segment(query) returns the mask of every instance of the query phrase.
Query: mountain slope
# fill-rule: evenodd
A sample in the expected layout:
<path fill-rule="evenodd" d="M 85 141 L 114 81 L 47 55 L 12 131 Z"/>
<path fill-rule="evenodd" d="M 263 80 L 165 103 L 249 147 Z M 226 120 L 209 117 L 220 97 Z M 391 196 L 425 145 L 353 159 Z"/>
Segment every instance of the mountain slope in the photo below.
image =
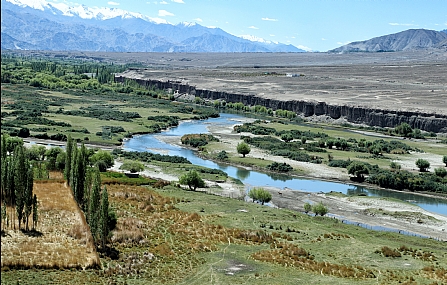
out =
<path fill-rule="evenodd" d="M 254 42 L 231 35 L 218 28 L 209 28 L 193 23 L 182 23 L 175 25 L 170 24 L 165 21 L 114 8 L 91 8 L 83 5 L 71 6 L 61 2 L 57 3 L 50 3 L 43 0 L 26 1 L 22 0 L 1 0 L 1 28 L 2 34 L 1 49 L 8 49 L 71 50 L 90 51 L 144 52 L 305 52 L 291 45 L 277 44 L 266 44 Z"/>
<path fill-rule="evenodd" d="M 345 52 L 381 52 L 400 51 L 432 48 L 447 38 L 447 34 L 445 33 L 431 30 L 419 29 L 412 29 L 397 33 L 374 38 L 369 40 L 356 42 L 351 43 L 332 50 L 330 52 L 344 53 Z"/>

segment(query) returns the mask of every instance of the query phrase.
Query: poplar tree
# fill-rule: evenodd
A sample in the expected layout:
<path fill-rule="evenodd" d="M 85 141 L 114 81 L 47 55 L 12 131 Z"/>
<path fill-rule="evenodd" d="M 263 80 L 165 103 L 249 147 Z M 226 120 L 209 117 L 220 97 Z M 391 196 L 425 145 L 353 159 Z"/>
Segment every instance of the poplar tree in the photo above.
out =
<path fill-rule="evenodd" d="M 15 193 L 14 172 L 15 174 L 14 158 L 10 156 L 8 156 L 6 160 L 6 170 L 7 170 L 5 174 L 6 176 L 6 190 L 7 200 L 11 210 L 11 221 L 14 221 L 15 217 L 15 207 L 16 197 Z M 15 222 L 13 222 L 14 228 L 15 230 Z"/>
<path fill-rule="evenodd" d="M 29 216 L 31 215 L 33 207 L 33 169 L 28 164 L 28 171 L 26 188 L 24 194 L 24 205 L 25 203 L 24 212 L 24 220 L 26 220 L 26 229 L 28 232 L 29 228 Z"/>
<path fill-rule="evenodd" d="M 72 154 L 72 158 L 70 170 L 70 182 L 69 186 L 70 186 L 72 190 L 73 196 L 77 202 L 76 196 L 77 196 L 76 190 L 77 188 L 77 182 L 80 178 L 77 174 L 77 167 L 78 153 L 78 149 L 76 145 L 73 147 Z"/>
<path fill-rule="evenodd" d="M 66 157 L 64 173 L 65 179 L 67 180 L 67 184 L 70 185 L 71 175 L 72 158 L 73 152 L 73 140 L 70 134 L 67 138 L 66 149 Z"/>
<path fill-rule="evenodd" d="M 19 230 L 21 227 L 21 222 L 23 218 L 25 202 L 25 195 L 27 187 L 28 181 L 27 177 L 28 173 L 27 164 L 29 165 L 26 159 L 25 155 L 24 146 L 17 146 L 14 152 L 15 159 L 14 160 L 15 167 L 14 171 L 15 201 L 17 216 L 19 224 Z"/>
<path fill-rule="evenodd" d="M 99 169 L 96 168 L 93 177 L 93 181 L 90 198 L 89 206 L 88 220 L 93 238 L 94 238 L 95 242 L 97 241 L 98 227 L 98 222 L 100 206 L 100 192 L 101 182 Z"/>
<path fill-rule="evenodd" d="M 88 163 L 87 159 L 88 159 L 87 153 L 87 149 L 83 143 L 82 145 L 79 152 L 78 150 L 77 160 L 76 167 L 77 165 L 76 175 L 77 173 L 76 194 L 75 198 L 81 208 L 83 207 L 84 199 L 84 188 L 85 182 L 86 170 Z"/>
<path fill-rule="evenodd" d="M 103 189 L 103 191 L 102 189 L 100 212 L 99 233 L 101 242 L 101 246 L 103 250 L 104 249 L 106 244 L 109 233 L 109 226 L 108 222 L 109 220 L 108 216 L 109 210 L 108 193 L 105 185 Z"/>
<path fill-rule="evenodd" d="M 0 164 L 1 162 L 1 171 L 0 175 L 1 179 L 0 191 L 0 202 L 4 205 L 5 209 L 5 211 L 3 214 L 3 207 L 2 210 L 2 218 L 0 222 L 1 223 L 0 228 L 3 230 L 4 225 L 3 224 L 6 217 L 6 210 L 7 188 L 7 157 L 6 142 L 6 138 L 2 134 L 1 139 L 1 150 L 0 155 L 1 159 Z"/>
<path fill-rule="evenodd" d="M 34 194 L 32 202 L 33 210 L 32 209 L 33 215 L 33 230 L 36 230 L 37 226 L 38 218 L 38 203 L 36 194 Z"/>

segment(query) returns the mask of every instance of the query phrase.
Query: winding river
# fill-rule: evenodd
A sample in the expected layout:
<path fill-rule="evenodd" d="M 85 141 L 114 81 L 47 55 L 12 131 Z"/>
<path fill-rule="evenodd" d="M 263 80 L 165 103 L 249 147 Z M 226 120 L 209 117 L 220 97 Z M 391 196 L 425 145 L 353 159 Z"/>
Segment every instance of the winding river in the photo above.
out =
<path fill-rule="evenodd" d="M 149 147 L 152 151 L 157 150 L 158 153 L 181 156 L 186 158 L 194 164 L 206 167 L 219 169 L 227 173 L 229 176 L 240 179 L 247 187 L 264 187 L 269 186 L 283 189 L 286 188 L 310 192 L 326 192 L 335 191 L 350 195 L 354 195 L 362 193 L 369 196 L 390 197 L 395 198 L 413 203 L 430 212 L 441 214 L 447 216 L 447 200 L 439 198 L 433 198 L 407 193 L 370 188 L 348 184 L 293 177 L 279 174 L 268 174 L 252 170 L 230 166 L 203 159 L 197 156 L 194 151 L 178 146 L 168 144 L 157 139 L 157 136 L 176 136 L 180 138 L 183 134 L 204 133 L 209 133 L 208 126 L 226 126 L 236 124 L 245 117 L 239 115 L 222 113 L 219 118 L 211 118 L 206 120 L 182 122 L 179 126 L 161 133 L 136 136 L 124 142 L 123 149 L 129 151 L 148 151 Z"/>

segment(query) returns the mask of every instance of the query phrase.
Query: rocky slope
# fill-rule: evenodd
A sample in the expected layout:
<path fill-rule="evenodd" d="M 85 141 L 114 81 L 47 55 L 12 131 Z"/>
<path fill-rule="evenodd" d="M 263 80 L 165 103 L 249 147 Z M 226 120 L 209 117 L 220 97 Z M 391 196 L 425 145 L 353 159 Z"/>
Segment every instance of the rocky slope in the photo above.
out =
<path fill-rule="evenodd" d="M 412 29 L 393 34 L 377 37 L 369 40 L 350 43 L 348 44 L 332 50 L 330 52 L 340 53 L 351 52 L 387 52 L 411 50 L 431 48 L 436 48 L 439 43 L 447 39 L 447 34 L 444 32 L 440 32 L 431 30 L 419 29 Z"/>
<path fill-rule="evenodd" d="M 348 122 L 372 126 L 385 127 L 394 127 L 402 123 L 407 123 L 413 128 L 417 128 L 425 131 L 436 132 L 447 132 L 447 115 L 412 111 L 400 111 L 383 109 L 371 108 L 361 106 L 339 105 L 322 102 L 316 102 L 301 100 L 287 100 L 268 98 L 252 95 L 232 93 L 224 91 L 199 89 L 194 86 L 178 81 L 165 81 L 146 79 L 139 79 L 129 76 L 128 78 L 134 79 L 140 84 L 146 86 L 154 86 L 160 89 L 167 89 L 178 90 L 179 93 L 191 94 L 205 99 L 214 100 L 221 99 L 227 102 L 241 102 L 248 106 L 261 105 L 267 108 L 289 110 L 308 117 L 325 115 L 334 119 L 345 118 Z M 123 82 L 127 78 L 119 74 L 115 79 L 116 82 Z"/>

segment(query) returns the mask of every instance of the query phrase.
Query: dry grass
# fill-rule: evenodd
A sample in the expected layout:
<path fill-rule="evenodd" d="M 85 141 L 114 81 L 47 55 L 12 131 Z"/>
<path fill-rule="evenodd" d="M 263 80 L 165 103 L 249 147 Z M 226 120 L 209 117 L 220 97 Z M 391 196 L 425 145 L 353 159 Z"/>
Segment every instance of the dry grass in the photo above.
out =
<path fill-rule="evenodd" d="M 6 234 L 1 240 L 1 266 L 12 268 L 87 268 L 96 267 L 100 264 L 98 255 L 93 244 L 91 236 L 83 214 L 78 207 L 73 198 L 70 188 L 65 186 L 65 182 L 60 181 L 62 173 L 51 173 L 49 178 L 54 177 L 55 181 L 47 180 L 34 183 L 34 190 L 39 202 L 39 220 L 36 232 L 32 234 L 15 230 L 6 230 Z"/>

